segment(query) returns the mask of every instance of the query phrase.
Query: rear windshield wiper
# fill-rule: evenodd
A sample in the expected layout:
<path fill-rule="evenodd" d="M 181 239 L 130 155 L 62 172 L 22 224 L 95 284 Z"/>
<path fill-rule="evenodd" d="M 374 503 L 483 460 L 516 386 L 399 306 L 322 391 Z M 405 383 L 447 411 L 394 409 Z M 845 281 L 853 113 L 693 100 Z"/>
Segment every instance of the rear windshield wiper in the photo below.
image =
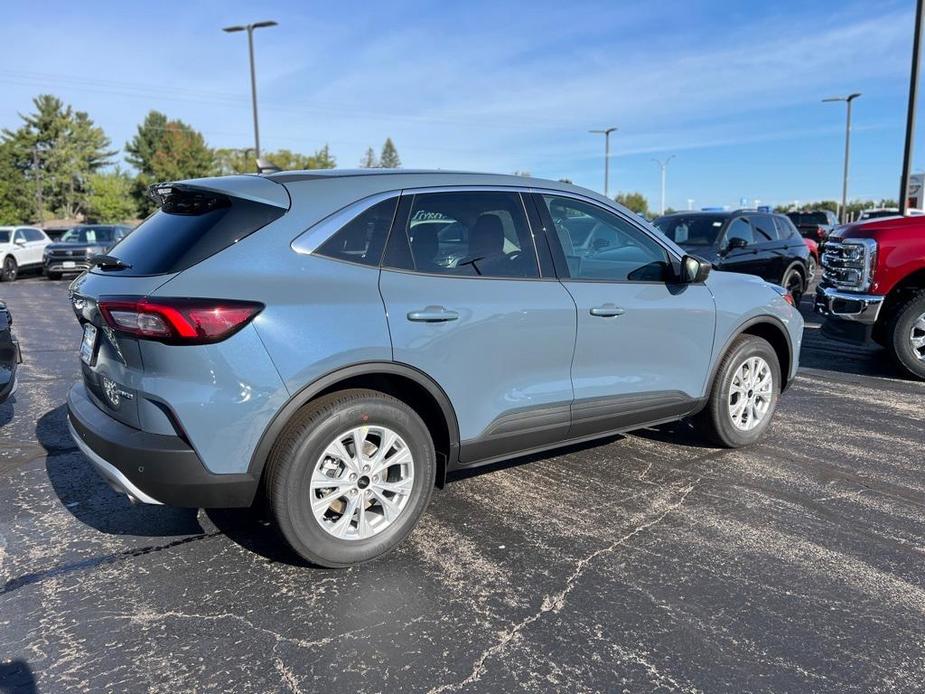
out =
<path fill-rule="evenodd" d="M 98 255 L 92 261 L 92 265 L 103 270 L 110 269 L 129 269 L 133 266 L 111 255 Z"/>

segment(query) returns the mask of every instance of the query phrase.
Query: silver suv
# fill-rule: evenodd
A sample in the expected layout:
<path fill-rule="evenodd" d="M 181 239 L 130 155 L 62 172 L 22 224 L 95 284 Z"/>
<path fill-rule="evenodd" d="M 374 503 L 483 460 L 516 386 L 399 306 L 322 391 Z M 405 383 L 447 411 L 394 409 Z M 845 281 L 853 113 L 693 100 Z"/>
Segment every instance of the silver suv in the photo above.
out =
<path fill-rule="evenodd" d="M 262 492 L 283 535 L 297 552 L 314 563 L 335 567 L 370 560 L 405 539 L 449 471 L 687 417 L 695 417 L 705 435 L 723 447 L 752 444 L 767 430 L 780 394 L 796 373 L 803 321 L 784 290 L 752 276 L 713 271 L 613 201 L 576 186 L 520 177 L 463 173 L 367 170 L 298 172 L 205 179 L 158 185 L 151 191 L 161 208 L 71 285 L 71 300 L 84 332 L 80 353 L 84 378 L 68 394 L 68 419 L 75 442 L 113 486 L 139 501 L 198 507 L 247 506 Z"/>

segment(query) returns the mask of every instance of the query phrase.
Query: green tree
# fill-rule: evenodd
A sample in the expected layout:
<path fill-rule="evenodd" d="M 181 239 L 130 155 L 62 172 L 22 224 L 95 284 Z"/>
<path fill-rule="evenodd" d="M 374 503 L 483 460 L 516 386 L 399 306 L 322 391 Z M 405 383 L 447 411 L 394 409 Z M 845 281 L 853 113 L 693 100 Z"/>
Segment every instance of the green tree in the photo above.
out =
<path fill-rule="evenodd" d="M 646 215 L 648 212 L 648 200 L 640 193 L 634 191 L 629 193 L 618 193 L 615 197 L 615 201 L 624 206 L 634 213 Z"/>
<path fill-rule="evenodd" d="M 362 168 L 378 168 L 379 164 L 372 147 L 368 147 L 359 165 Z"/>
<path fill-rule="evenodd" d="M 139 171 L 134 181 L 132 191 L 140 212 L 145 216 L 154 210 L 155 205 L 147 196 L 147 188 L 154 183 L 209 176 L 215 172 L 215 156 L 200 133 L 187 124 L 179 120 L 170 120 L 162 113 L 151 111 L 139 127 L 136 134 L 126 146 L 126 160 Z"/>
<path fill-rule="evenodd" d="M 16 158 L 14 144 L 4 141 L 0 143 L 0 225 L 21 224 L 35 221 L 37 217 L 35 187 L 27 176 L 27 171 Z"/>
<path fill-rule="evenodd" d="M 333 168 L 337 165 L 335 159 L 330 152 L 327 144 L 313 154 L 306 155 L 285 149 L 281 149 L 274 152 L 265 153 L 261 158 L 268 160 L 283 170 L 297 170 Z M 225 148 L 215 150 L 216 173 L 223 175 L 247 173 L 253 173 L 257 171 L 256 162 L 251 149 L 243 149 Z"/>
<path fill-rule="evenodd" d="M 98 173 L 91 176 L 87 211 L 86 215 L 87 221 L 105 223 L 122 222 L 135 219 L 138 215 L 138 209 L 132 194 L 132 180 L 130 176 L 117 168 L 114 172 Z"/>
<path fill-rule="evenodd" d="M 25 123 L 16 130 L 3 129 L 2 140 L 7 147 L 7 165 L 21 172 L 32 191 L 37 204 L 40 199 L 42 210 L 34 210 L 35 216 L 44 216 L 46 211 L 65 218 L 81 216 L 86 210 L 90 177 L 101 168 L 109 164 L 115 152 L 109 149 L 110 143 L 103 130 L 94 124 L 86 112 L 74 110 L 54 96 L 45 94 L 33 99 L 35 113 L 21 116 Z"/>
<path fill-rule="evenodd" d="M 401 162 L 396 148 L 390 137 L 385 140 L 379 159 L 379 166 L 382 168 L 401 168 Z"/>

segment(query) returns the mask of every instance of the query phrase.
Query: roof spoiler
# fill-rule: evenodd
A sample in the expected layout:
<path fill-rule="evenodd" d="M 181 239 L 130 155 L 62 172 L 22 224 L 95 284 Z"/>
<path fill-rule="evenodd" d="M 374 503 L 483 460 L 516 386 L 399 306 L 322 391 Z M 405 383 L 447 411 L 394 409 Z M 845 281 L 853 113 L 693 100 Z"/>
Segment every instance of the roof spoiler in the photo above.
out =
<path fill-rule="evenodd" d="M 160 206 L 173 191 L 202 191 L 250 201 L 283 209 L 289 209 L 291 202 L 287 189 L 283 185 L 263 176 L 255 175 L 237 175 L 233 176 L 213 177 L 152 184 L 148 189 L 148 196 Z"/>

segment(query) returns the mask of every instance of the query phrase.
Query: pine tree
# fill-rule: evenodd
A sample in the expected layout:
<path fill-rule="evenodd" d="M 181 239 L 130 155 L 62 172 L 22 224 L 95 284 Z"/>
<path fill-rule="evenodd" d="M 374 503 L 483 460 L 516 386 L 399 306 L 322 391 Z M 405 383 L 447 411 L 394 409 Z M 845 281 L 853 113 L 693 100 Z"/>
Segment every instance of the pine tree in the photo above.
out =
<path fill-rule="evenodd" d="M 34 216 L 42 216 L 47 211 L 62 217 L 77 217 L 86 211 L 90 177 L 108 163 L 116 151 L 109 150 L 110 142 L 102 129 L 95 125 L 85 112 L 75 111 L 56 97 L 45 94 L 34 98 L 35 113 L 21 116 L 25 123 L 15 131 L 4 129 L 1 138 L 6 147 L 7 165 L 20 172 L 24 180 L 14 181 L 20 192 L 23 184 L 31 190 L 36 201 L 41 200 L 43 210 L 36 210 L 37 205 L 32 205 Z"/>
<path fill-rule="evenodd" d="M 401 168 L 401 162 L 396 148 L 390 137 L 385 140 L 379 159 L 379 166 L 382 168 Z"/>
<path fill-rule="evenodd" d="M 127 153 L 126 160 L 139 171 L 133 186 L 133 193 L 141 213 L 147 216 L 156 206 L 147 196 L 147 188 L 154 183 L 208 176 L 215 173 L 216 165 L 215 153 L 206 144 L 202 134 L 180 120 L 168 120 L 167 115 L 151 110 L 133 138 L 125 147 Z"/>
<path fill-rule="evenodd" d="M 368 147 L 364 156 L 360 163 L 360 168 L 378 168 L 379 164 L 376 158 L 374 151 L 372 147 Z"/>

